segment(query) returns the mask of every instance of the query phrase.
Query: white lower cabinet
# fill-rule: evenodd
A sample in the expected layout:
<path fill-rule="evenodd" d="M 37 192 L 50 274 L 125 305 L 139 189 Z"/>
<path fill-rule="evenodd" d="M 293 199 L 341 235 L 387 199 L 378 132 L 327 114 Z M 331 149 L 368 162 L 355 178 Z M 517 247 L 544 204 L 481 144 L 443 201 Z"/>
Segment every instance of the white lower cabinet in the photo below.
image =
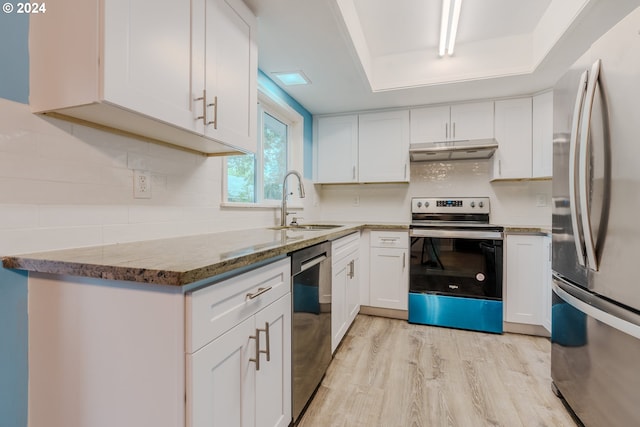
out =
<path fill-rule="evenodd" d="M 359 311 L 360 307 L 360 233 L 357 232 L 332 242 L 332 297 L 331 348 L 334 353 Z"/>
<path fill-rule="evenodd" d="M 291 354 L 290 332 L 291 324 L 291 298 L 289 293 L 234 327 L 195 353 L 187 356 L 187 369 L 190 386 L 187 390 L 188 412 L 188 426 L 240 426 L 287 427 L 291 420 L 291 378 L 290 374 Z"/>
<path fill-rule="evenodd" d="M 291 328 L 290 258 L 285 258 L 224 280 L 216 280 L 204 287 L 187 293 L 180 287 L 78 277 L 29 273 L 29 426 L 84 427 L 138 426 L 171 427 L 230 426 L 287 426 L 291 421 Z M 260 369 L 251 359 L 259 359 Z"/>
<path fill-rule="evenodd" d="M 187 330 L 187 351 L 207 342 L 204 346 L 187 355 L 186 365 L 187 427 L 210 426 L 214 425 L 258 427 L 287 427 L 291 421 L 291 303 L 289 258 L 283 260 L 191 294 L 187 296 L 187 319 L 191 319 L 191 331 Z"/>
<path fill-rule="evenodd" d="M 370 256 L 370 306 L 375 307 L 402 310 L 408 310 L 409 256 L 408 242 L 409 238 L 408 232 L 384 231 L 372 231 L 370 237 L 371 241 Z"/>
<path fill-rule="evenodd" d="M 187 393 L 188 398 L 187 425 L 191 426 L 208 425 L 255 426 L 255 394 L 256 370 L 249 358 L 255 353 L 255 340 L 248 338 L 255 333 L 255 318 L 249 318 L 192 355 L 187 355 L 187 367 L 190 384 Z"/>
<path fill-rule="evenodd" d="M 550 287 L 551 283 L 550 250 L 550 240 L 549 236 L 512 234 L 508 234 L 506 238 L 506 266 L 505 321 L 515 323 L 543 326 L 550 330 Z"/>

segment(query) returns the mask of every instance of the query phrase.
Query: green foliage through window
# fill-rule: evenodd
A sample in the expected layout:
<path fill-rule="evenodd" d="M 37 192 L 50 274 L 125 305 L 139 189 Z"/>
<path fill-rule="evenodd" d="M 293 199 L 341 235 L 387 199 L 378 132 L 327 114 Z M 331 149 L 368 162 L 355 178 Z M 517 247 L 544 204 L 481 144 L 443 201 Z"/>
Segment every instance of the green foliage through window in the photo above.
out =
<path fill-rule="evenodd" d="M 260 108 L 258 155 L 251 154 L 227 157 L 227 202 L 254 203 L 266 200 L 280 200 L 282 196 L 282 182 L 288 167 L 288 125 Z"/>

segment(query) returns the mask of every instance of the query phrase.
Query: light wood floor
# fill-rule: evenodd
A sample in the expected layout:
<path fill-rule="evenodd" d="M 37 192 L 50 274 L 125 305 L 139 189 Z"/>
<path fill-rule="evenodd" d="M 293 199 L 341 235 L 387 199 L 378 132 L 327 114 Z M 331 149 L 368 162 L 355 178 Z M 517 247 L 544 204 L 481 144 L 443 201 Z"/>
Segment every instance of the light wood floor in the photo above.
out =
<path fill-rule="evenodd" d="M 406 427 L 447 426 L 473 427 L 480 426 L 544 426 L 555 427 L 576 425 L 560 401 L 551 391 L 550 368 L 550 344 L 548 339 L 516 334 L 499 335 L 409 324 L 405 321 L 359 315 L 338 350 L 319 389 L 300 423 L 299 427 L 356 426 Z"/>

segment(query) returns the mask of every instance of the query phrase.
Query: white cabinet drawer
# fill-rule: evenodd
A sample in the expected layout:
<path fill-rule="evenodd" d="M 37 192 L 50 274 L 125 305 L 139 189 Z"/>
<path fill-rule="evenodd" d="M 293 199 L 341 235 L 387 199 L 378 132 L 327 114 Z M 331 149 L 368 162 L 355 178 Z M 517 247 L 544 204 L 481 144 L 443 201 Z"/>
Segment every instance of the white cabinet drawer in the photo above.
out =
<path fill-rule="evenodd" d="M 212 285 L 186 294 L 186 353 L 192 353 L 244 320 L 289 292 L 291 287 L 290 258 L 283 259 Z"/>
<path fill-rule="evenodd" d="M 331 242 L 331 251 L 332 265 L 336 264 L 345 257 L 357 250 L 359 250 L 360 244 L 360 231 L 351 234 Z"/>
<path fill-rule="evenodd" d="M 370 245 L 371 247 L 396 248 L 408 248 L 408 232 L 404 231 L 392 232 L 394 231 L 372 231 L 370 237 L 371 235 Z"/>

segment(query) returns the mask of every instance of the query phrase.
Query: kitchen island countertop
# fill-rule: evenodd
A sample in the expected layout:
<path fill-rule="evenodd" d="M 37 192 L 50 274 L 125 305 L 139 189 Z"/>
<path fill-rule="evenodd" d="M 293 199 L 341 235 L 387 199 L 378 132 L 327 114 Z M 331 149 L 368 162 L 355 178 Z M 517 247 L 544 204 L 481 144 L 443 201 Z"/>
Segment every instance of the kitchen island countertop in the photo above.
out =
<path fill-rule="evenodd" d="M 339 227 L 321 230 L 288 229 L 284 230 L 261 228 L 168 238 L 162 239 L 60 250 L 2 257 L 3 267 L 43 273 L 76 276 L 174 286 L 184 286 L 295 251 L 321 242 L 337 239 L 364 228 L 381 229 L 409 229 L 409 224 L 389 223 L 343 223 Z"/>

